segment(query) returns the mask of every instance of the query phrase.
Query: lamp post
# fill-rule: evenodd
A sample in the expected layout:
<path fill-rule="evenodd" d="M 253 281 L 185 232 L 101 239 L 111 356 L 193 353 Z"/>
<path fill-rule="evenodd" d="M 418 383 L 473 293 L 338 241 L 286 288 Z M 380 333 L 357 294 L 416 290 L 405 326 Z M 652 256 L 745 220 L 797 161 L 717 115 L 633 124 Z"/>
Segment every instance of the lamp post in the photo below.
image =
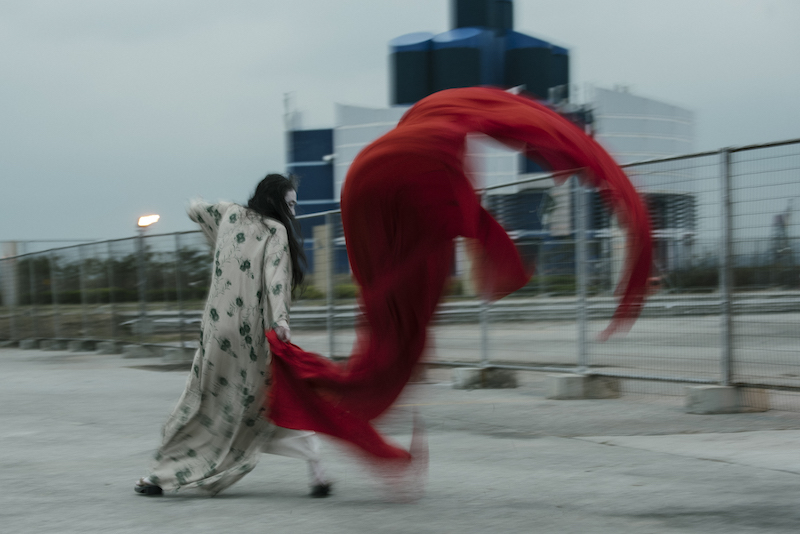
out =
<path fill-rule="evenodd" d="M 138 326 L 140 342 L 144 341 L 145 334 L 148 330 L 146 303 L 146 277 L 144 236 L 147 228 L 159 220 L 160 215 L 147 215 L 139 218 L 137 225 L 138 234 L 137 238 L 138 256 L 138 266 L 139 306 L 139 315 Z"/>

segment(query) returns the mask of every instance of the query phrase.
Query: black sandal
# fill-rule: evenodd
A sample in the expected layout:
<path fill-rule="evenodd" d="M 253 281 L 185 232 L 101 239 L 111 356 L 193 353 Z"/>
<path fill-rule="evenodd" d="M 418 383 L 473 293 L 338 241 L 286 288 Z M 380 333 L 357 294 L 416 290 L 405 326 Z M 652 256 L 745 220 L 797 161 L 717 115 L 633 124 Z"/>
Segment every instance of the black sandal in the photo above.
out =
<path fill-rule="evenodd" d="M 151 496 L 156 495 L 160 495 L 164 492 L 160 486 L 146 482 L 144 478 L 142 478 L 135 484 L 134 489 L 135 493 Z"/>
<path fill-rule="evenodd" d="M 316 498 L 322 498 L 327 497 L 331 494 L 332 484 L 330 483 L 321 483 L 313 485 L 311 491 L 310 496 Z"/>

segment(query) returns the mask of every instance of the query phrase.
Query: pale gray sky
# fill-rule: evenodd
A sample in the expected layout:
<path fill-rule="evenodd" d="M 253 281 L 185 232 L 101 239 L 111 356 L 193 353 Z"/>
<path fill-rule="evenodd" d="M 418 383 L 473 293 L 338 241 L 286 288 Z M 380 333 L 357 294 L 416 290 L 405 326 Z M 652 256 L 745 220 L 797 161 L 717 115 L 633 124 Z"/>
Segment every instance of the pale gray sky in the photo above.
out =
<path fill-rule="evenodd" d="M 193 229 L 182 209 L 190 196 L 243 201 L 264 173 L 284 170 L 283 96 L 290 91 L 304 116 L 304 127 L 332 127 L 335 102 L 381 107 L 388 105 L 387 42 L 394 37 L 417 31 L 443 32 L 450 28 L 448 0 L 0 0 L 0 240 L 128 237 L 134 234 L 135 219 L 151 211 L 163 215 L 154 233 Z M 698 151 L 800 137 L 800 69 L 800 1 L 790 0 L 515 0 L 515 29 L 570 48 L 572 81 L 609 87 L 624 83 L 636 94 L 668 102 L 695 111 Z"/>

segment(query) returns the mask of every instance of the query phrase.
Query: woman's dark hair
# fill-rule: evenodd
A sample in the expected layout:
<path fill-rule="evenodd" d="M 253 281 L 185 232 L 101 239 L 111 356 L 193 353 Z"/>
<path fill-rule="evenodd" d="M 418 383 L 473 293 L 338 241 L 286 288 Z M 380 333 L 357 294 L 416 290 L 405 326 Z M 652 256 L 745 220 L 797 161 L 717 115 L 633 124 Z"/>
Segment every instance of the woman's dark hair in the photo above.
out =
<path fill-rule="evenodd" d="M 303 283 L 304 275 L 303 268 L 306 264 L 306 258 L 303 250 L 301 238 L 299 234 L 299 223 L 291 213 L 285 200 L 286 194 L 291 190 L 297 191 L 297 180 L 293 177 L 286 177 L 280 174 L 268 174 L 257 186 L 254 193 L 247 203 L 247 208 L 262 216 L 274 219 L 283 224 L 287 231 L 289 244 L 289 248 L 292 265 L 292 292 Z"/>

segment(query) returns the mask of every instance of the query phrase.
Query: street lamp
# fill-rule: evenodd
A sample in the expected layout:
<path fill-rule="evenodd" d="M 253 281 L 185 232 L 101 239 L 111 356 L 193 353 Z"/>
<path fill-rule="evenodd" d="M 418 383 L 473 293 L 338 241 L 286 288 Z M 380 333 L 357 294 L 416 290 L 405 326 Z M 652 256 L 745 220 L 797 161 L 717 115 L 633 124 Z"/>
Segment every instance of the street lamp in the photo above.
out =
<path fill-rule="evenodd" d="M 156 214 L 142 216 L 137 221 L 138 233 L 137 243 L 138 247 L 139 279 L 139 304 L 140 304 L 138 325 L 140 338 L 140 341 L 144 341 L 144 337 L 147 330 L 146 293 L 146 280 L 145 257 L 144 235 L 147 228 L 159 220 L 160 216 Z"/>
<path fill-rule="evenodd" d="M 141 216 L 138 220 L 137 226 L 141 228 L 145 228 L 153 224 L 159 220 L 160 216 L 156 214 L 151 215 Z"/>

